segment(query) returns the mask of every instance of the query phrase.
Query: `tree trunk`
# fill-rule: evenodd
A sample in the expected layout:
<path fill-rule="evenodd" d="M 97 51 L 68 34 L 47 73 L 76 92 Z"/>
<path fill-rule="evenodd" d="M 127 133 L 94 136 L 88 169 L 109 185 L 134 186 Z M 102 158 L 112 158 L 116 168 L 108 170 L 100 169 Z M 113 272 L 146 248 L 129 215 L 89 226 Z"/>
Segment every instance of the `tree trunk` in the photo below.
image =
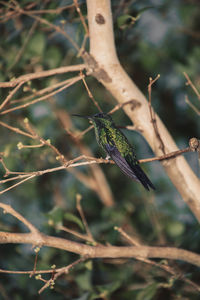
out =
<path fill-rule="evenodd" d="M 119 103 L 123 103 L 128 101 L 133 100 L 132 104 L 124 106 L 124 110 L 134 124 L 136 128 L 144 137 L 150 145 L 156 156 L 162 155 L 163 153 L 160 142 L 154 130 L 150 115 L 148 103 L 145 97 L 123 69 L 117 57 L 114 41 L 111 6 L 109 0 L 87 0 L 88 18 L 90 37 L 90 58 L 86 57 L 89 71 L 106 87 Z M 161 162 L 166 172 L 186 203 L 190 208 L 195 216 L 200 222 L 200 182 L 182 155 L 175 158 Z M 165 153 L 179 150 L 165 126 L 157 115 L 156 117 L 157 126 L 164 145 Z"/>

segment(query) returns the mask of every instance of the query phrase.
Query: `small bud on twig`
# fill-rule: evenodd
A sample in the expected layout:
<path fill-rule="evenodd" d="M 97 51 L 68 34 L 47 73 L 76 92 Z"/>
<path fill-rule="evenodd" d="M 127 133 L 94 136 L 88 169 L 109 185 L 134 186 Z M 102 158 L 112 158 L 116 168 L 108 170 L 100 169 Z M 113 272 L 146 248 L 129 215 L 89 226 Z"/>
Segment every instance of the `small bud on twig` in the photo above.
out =
<path fill-rule="evenodd" d="M 191 138 L 189 141 L 189 145 L 191 149 L 191 151 L 198 151 L 199 153 L 200 149 L 200 141 L 196 138 Z"/>

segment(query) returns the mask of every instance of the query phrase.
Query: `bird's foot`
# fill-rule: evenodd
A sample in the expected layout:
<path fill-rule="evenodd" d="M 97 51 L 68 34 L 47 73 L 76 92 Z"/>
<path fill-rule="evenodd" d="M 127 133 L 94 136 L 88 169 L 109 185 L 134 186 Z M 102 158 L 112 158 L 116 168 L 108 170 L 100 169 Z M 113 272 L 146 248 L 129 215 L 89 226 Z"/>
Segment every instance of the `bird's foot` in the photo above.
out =
<path fill-rule="evenodd" d="M 105 158 L 105 160 L 110 160 L 111 159 L 110 155 L 107 154 Z"/>

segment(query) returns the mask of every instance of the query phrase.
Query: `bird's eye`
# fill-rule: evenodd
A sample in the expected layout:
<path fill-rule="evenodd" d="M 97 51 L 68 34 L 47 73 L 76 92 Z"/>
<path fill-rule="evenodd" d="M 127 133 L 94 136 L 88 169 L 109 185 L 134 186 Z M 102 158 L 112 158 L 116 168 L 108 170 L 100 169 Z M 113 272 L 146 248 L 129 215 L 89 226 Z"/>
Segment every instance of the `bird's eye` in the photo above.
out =
<path fill-rule="evenodd" d="M 103 114 L 101 113 L 97 113 L 99 114 L 95 114 L 94 117 L 101 118 L 103 118 Z"/>

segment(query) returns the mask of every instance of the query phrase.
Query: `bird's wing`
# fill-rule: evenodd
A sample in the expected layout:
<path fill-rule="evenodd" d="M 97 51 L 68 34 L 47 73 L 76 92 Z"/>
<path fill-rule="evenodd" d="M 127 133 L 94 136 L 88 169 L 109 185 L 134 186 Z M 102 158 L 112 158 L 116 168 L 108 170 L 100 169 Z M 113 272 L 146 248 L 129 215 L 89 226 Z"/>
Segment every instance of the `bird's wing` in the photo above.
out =
<path fill-rule="evenodd" d="M 137 162 L 138 161 L 132 161 L 131 157 L 126 157 L 126 159 L 122 156 L 117 148 L 114 144 L 106 144 L 105 147 L 106 150 L 110 156 L 124 173 L 133 180 L 142 183 L 142 184 L 148 191 L 151 188 L 155 190 L 155 188 L 154 186 L 147 176 L 143 171 Z"/>
<path fill-rule="evenodd" d="M 126 158 L 127 162 L 133 171 L 135 175 L 138 179 L 148 191 L 151 188 L 155 190 L 155 188 L 151 181 L 150 180 L 147 176 L 142 169 L 139 164 L 139 162 L 133 162 L 131 157 L 129 156 L 127 157 Z"/>
<path fill-rule="evenodd" d="M 116 146 L 115 145 L 105 144 L 105 147 L 106 151 L 109 155 L 115 162 L 119 167 L 125 174 L 126 175 L 132 179 L 136 181 L 139 181 L 137 177 L 134 172 L 125 159 L 120 153 Z"/>

